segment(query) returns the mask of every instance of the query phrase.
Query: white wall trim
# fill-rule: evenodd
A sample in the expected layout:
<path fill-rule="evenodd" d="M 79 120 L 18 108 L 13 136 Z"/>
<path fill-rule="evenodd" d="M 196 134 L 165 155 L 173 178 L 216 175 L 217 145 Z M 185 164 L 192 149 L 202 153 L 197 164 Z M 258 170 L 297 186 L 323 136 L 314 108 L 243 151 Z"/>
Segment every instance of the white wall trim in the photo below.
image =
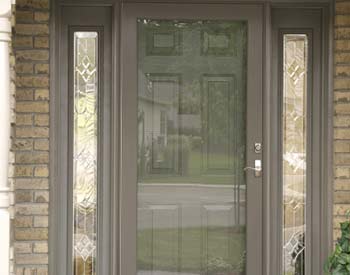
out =
<path fill-rule="evenodd" d="M 0 144 L 0 225 L 0 274 L 9 274 L 10 270 L 10 215 L 9 211 L 10 201 L 10 190 L 8 186 L 8 176 L 10 141 L 10 71 L 9 48 L 9 43 L 11 40 L 11 27 L 12 5 L 12 0 L 1 0 L 0 3 L 0 123 L 1 127 Z"/>

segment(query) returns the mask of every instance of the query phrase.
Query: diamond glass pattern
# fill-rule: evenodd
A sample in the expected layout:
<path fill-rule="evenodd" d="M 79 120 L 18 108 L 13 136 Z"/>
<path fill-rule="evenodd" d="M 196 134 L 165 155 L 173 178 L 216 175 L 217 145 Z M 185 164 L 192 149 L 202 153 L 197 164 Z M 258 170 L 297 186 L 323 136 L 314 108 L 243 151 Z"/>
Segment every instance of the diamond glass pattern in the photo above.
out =
<path fill-rule="evenodd" d="M 306 221 L 305 207 L 306 203 L 306 120 L 307 109 L 306 107 L 307 89 L 307 51 L 308 39 L 306 34 L 286 34 L 284 36 L 283 85 L 283 275 L 305 275 L 305 243 Z"/>
<path fill-rule="evenodd" d="M 97 136 L 98 126 L 97 122 L 98 96 L 98 36 L 97 32 L 74 32 L 74 102 L 73 119 L 74 123 L 73 152 L 73 224 L 73 273 L 76 275 L 92 275 L 96 274 L 96 255 L 97 185 Z"/>

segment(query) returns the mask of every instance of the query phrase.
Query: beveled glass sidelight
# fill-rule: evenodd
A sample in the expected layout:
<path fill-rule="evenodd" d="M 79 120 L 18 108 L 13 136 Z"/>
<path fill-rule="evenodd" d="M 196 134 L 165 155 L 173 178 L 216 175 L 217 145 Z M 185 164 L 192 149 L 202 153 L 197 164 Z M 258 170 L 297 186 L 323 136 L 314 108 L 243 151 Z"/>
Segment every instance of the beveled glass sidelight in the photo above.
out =
<path fill-rule="evenodd" d="M 73 117 L 73 249 L 73 274 L 78 275 L 92 275 L 96 274 L 96 255 L 97 233 L 97 168 L 98 116 L 98 32 L 74 32 L 74 74 Z"/>
<path fill-rule="evenodd" d="M 283 132 L 283 275 L 305 275 L 305 251 L 306 247 L 305 243 L 306 233 L 306 187 L 307 178 L 306 174 L 307 118 L 307 85 L 308 51 L 308 38 L 306 34 L 285 34 L 283 37 L 283 87 Z"/>
<path fill-rule="evenodd" d="M 244 170 L 246 158 L 246 134 L 247 22 L 237 21 L 153 20 L 149 19 L 138 19 L 138 214 L 137 241 L 138 275 L 152 275 L 179 274 L 187 275 L 204 274 L 241 275 L 245 274 L 246 252 L 246 180 Z"/>

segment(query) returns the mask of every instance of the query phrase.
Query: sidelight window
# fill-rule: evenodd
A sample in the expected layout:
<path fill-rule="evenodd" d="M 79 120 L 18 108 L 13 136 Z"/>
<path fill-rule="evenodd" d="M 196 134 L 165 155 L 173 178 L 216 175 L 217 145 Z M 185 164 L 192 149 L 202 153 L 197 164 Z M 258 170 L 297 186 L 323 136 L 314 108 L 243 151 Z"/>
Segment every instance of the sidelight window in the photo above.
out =
<path fill-rule="evenodd" d="M 98 68 L 98 32 L 74 32 L 74 83 L 72 117 L 73 129 L 72 127 L 73 137 L 72 147 L 73 155 L 73 170 L 72 174 L 73 196 L 73 239 L 72 243 L 73 255 L 73 274 L 78 275 L 89 275 L 96 274 L 97 226 L 97 170 L 98 152 L 97 148 L 98 136 Z"/>
<path fill-rule="evenodd" d="M 282 236 L 283 240 L 283 275 L 298 274 L 302 275 L 305 274 L 305 265 L 306 211 L 306 188 L 307 176 L 306 172 L 307 166 L 306 156 L 307 136 L 307 82 L 308 38 L 306 34 L 285 34 L 283 37 L 283 114 L 282 124 L 283 138 L 282 144 L 283 164 L 282 174 L 283 188 L 283 232 Z"/>

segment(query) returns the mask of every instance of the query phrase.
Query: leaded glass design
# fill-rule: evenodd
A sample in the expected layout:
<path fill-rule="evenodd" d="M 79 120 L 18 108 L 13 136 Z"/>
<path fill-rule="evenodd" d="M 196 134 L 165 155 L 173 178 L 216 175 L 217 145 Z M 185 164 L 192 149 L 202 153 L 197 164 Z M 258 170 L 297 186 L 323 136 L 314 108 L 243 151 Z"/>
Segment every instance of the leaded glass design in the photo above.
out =
<path fill-rule="evenodd" d="M 98 34 L 95 32 L 74 32 L 74 83 L 73 136 L 73 270 L 74 275 L 92 275 L 96 273 L 97 211 L 97 141 L 98 122 L 97 118 L 98 94 Z"/>
<path fill-rule="evenodd" d="M 306 127 L 307 105 L 307 55 L 308 39 L 306 34 L 285 34 L 283 49 L 284 53 L 283 66 L 283 275 L 305 275 L 305 243 L 306 221 L 306 140 L 307 129 Z"/>

